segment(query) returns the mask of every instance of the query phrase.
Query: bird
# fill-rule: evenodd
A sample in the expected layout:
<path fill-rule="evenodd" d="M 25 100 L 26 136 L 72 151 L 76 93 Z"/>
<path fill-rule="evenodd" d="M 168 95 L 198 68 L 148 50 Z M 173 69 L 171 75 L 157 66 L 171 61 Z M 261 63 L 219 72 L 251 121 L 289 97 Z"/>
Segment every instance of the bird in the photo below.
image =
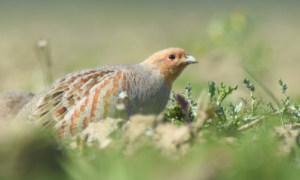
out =
<path fill-rule="evenodd" d="M 71 73 L 57 80 L 47 88 L 38 94 L 20 110 L 16 118 L 16 122 L 26 119 L 45 128 L 53 124 L 57 136 L 61 137 L 72 136 L 80 132 L 87 127 L 90 122 L 97 122 L 108 117 L 118 118 L 116 105 L 120 104 L 124 105 L 128 120 L 133 115 L 141 113 L 145 115 L 152 114 L 157 115 L 163 111 L 168 102 L 173 83 L 185 68 L 190 64 L 198 63 L 197 59 L 189 54 L 181 48 L 168 48 L 155 53 L 139 64 L 131 65 L 120 64 L 110 65 L 106 65 L 90 69 L 82 70 Z"/>

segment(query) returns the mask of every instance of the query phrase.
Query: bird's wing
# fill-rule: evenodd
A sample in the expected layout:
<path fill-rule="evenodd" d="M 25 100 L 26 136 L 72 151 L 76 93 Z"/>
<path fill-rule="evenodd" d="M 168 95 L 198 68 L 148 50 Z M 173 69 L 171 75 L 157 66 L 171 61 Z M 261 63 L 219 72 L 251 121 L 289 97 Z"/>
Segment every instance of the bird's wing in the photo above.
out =
<path fill-rule="evenodd" d="M 37 123 L 45 127 L 52 123 L 56 123 L 55 126 L 59 134 L 64 134 L 69 133 L 73 134 L 80 131 L 87 126 L 89 122 L 98 121 L 109 116 L 114 116 L 116 112 L 115 107 L 119 100 L 118 95 L 121 90 L 126 88 L 126 72 L 119 69 L 117 70 L 92 70 L 83 72 L 75 73 L 58 80 L 52 88 L 43 96 L 39 100 L 36 107 L 30 115 L 29 118 L 33 120 Z"/>

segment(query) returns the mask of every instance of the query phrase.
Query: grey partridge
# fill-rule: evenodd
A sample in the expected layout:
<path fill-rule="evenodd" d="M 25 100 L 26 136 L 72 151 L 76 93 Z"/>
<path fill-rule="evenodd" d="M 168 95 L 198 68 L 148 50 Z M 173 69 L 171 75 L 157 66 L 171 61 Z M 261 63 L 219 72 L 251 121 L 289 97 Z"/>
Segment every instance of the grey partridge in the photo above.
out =
<path fill-rule="evenodd" d="M 128 117 L 138 113 L 145 114 L 158 114 L 163 111 L 168 101 L 173 82 L 189 64 L 197 63 L 196 59 L 188 54 L 183 49 L 175 48 L 169 48 L 164 50 L 157 52 L 139 64 L 133 65 L 111 65 L 101 66 L 96 68 L 78 71 L 67 75 L 59 79 L 42 92 L 38 94 L 27 104 L 23 108 L 18 115 L 16 119 L 28 119 L 44 127 L 51 123 L 55 123 L 55 128 L 58 136 L 65 136 L 72 135 L 81 131 L 88 126 L 89 122 L 96 122 L 107 117 L 116 117 L 118 115 L 116 107 L 117 104 L 123 103 Z M 127 94 L 127 98 L 121 97 L 122 93 Z"/>

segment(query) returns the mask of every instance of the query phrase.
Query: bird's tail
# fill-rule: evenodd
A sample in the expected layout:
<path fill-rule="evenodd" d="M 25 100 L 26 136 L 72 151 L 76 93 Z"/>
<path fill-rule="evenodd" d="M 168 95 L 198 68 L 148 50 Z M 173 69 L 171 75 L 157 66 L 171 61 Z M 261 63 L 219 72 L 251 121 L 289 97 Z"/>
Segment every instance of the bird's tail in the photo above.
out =
<path fill-rule="evenodd" d="M 0 94 L 0 131 L 4 130 L 10 125 L 12 121 L 25 104 L 29 102 L 34 96 L 35 94 L 31 92 L 21 91 L 9 91 Z"/>

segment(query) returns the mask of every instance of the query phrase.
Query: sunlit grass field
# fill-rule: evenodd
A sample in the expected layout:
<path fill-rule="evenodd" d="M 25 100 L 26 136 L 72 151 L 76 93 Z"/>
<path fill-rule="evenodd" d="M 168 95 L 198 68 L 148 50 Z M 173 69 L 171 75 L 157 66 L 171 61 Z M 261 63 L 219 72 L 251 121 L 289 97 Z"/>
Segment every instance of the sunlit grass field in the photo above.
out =
<path fill-rule="evenodd" d="M 43 90 L 47 85 L 41 65 L 41 58 L 38 53 L 37 42 L 45 39 L 50 50 L 52 79 L 57 79 L 71 72 L 108 64 L 135 64 L 141 62 L 155 52 L 168 47 L 180 47 L 198 59 L 200 63 L 188 67 L 175 82 L 173 91 L 182 93 L 186 84 L 190 81 L 194 100 L 204 90 L 208 90 L 207 81 L 213 81 L 218 85 L 222 82 L 229 86 L 238 85 L 238 89 L 226 97 L 224 104 L 241 102 L 241 97 L 249 97 L 249 91 L 243 84 L 245 77 L 255 84 L 255 96 L 264 100 L 263 108 L 269 101 L 279 107 L 271 96 L 274 95 L 277 100 L 284 99 L 278 80 L 281 78 L 288 87 L 287 92 L 291 102 L 300 103 L 299 83 L 300 51 L 300 33 L 299 12 L 300 2 L 291 0 L 281 1 L 203 1 L 190 0 L 186 1 L 115 1 L 111 2 L 97 1 L 61 1 L 14 0 L 0 2 L 0 92 L 18 89 L 36 92 Z M 120 180 L 147 179 L 298 179 L 300 175 L 299 154 L 299 134 L 294 138 L 292 129 L 287 130 L 287 134 L 274 135 L 274 128 L 282 126 L 285 119 L 287 123 L 290 116 L 279 112 L 276 117 L 268 119 L 247 131 L 233 133 L 217 132 L 219 129 L 200 130 L 196 139 L 190 142 L 190 152 L 176 160 L 162 155 L 154 148 L 148 145 L 140 149 L 133 155 L 124 155 L 124 149 L 114 146 L 101 150 L 81 144 L 77 150 L 63 147 L 48 131 L 43 132 L 32 130 L 17 129 L 0 138 L 0 179 L 116 179 Z M 299 130 L 299 119 L 292 122 L 297 124 Z M 265 115 L 266 112 L 260 112 L 255 115 Z M 290 151 L 282 150 L 282 146 Z M 294 142 L 289 144 L 290 138 Z M 267 92 L 265 86 L 271 93 Z"/>

